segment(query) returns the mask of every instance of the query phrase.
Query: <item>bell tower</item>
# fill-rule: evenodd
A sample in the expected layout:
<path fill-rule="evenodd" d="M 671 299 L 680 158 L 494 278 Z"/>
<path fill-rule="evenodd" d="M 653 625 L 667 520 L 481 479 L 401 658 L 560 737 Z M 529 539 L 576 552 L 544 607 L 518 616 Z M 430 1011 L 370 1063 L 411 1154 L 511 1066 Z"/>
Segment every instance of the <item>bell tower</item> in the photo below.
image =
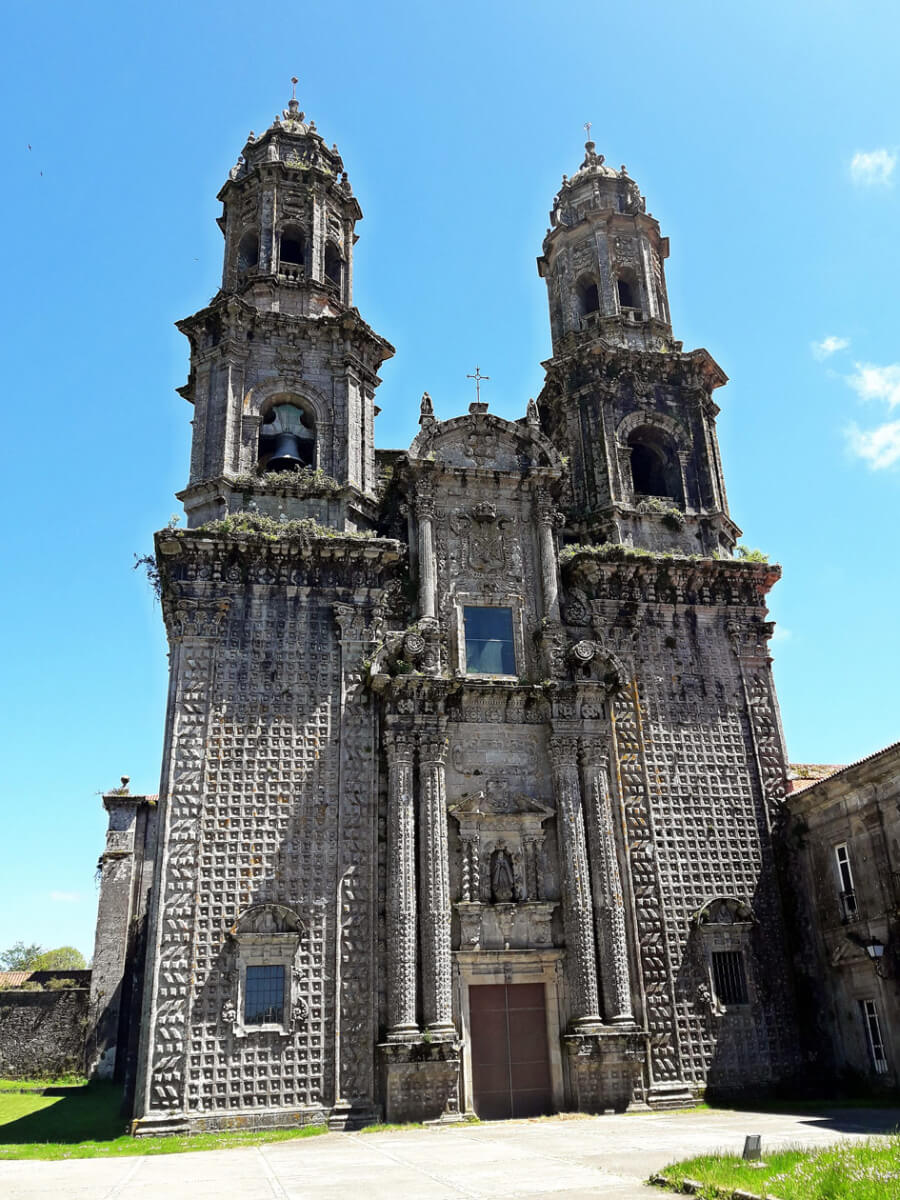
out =
<path fill-rule="evenodd" d="M 392 347 L 369 328 L 352 304 L 353 252 L 361 212 L 336 145 L 328 146 L 294 98 L 260 137 L 252 132 L 219 195 L 224 210 L 218 222 L 225 238 L 222 286 L 209 305 L 177 325 L 191 343 L 190 377 L 180 393 L 195 406 L 189 484 L 181 494 L 191 528 L 248 507 L 266 515 L 289 518 L 309 517 L 341 529 L 365 529 L 372 521 L 375 475 L 374 442 L 375 395 L 380 364 L 394 353 Z"/>
<path fill-rule="evenodd" d="M 575 542 L 616 542 L 651 550 L 704 554 L 731 553 L 739 531 L 729 517 L 715 428 L 718 410 L 711 393 L 727 378 L 705 349 L 685 353 L 672 332 L 664 268 L 670 245 L 626 168 L 612 169 L 588 140 L 584 160 L 573 178 L 564 177 L 554 202 L 538 268 L 547 285 L 553 353 L 539 404 L 543 429 L 570 461 L 571 490 L 566 537 Z"/>

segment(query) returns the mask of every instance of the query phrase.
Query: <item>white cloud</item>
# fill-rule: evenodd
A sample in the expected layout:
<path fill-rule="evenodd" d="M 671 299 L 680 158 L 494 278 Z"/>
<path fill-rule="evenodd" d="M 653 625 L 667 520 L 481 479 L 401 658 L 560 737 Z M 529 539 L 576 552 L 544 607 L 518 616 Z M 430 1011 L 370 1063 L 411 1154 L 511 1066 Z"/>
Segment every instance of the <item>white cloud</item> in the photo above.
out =
<path fill-rule="evenodd" d="M 813 355 L 818 359 L 822 360 L 829 357 L 836 352 L 847 348 L 850 344 L 849 339 L 831 335 L 826 337 L 820 342 L 812 342 L 811 347 Z"/>
<path fill-rule="evenodd" d="M 847 381 L 863 400 L 885 400 L 891 410 L 900 404 L 900 362 L 881 366 L 865 363 L 855 363 L 855 374 L 847 377 Z"/>
<path fill-rule="evenodd" d="M 55 891 L 50 891 L 50 899 L 55 902 L 66 903 L 78 903 L 81 899 L 81 893 L 77 892 Z"/>
<path fill-rule="evenodd" d="M 890 185 L 897 160 L 897 155 L 884 148 L 880 148 L 869 152 L 857 152 L 853 157 L 850 164 L 851 177 L 855 183 L 865 186 L 880 185 Z"/>
<path fill-rule="evenodd" d="M 792 631 L 783 625 L 776 624 L 771 640 L 774 642 L 783 642 L 789 640 L 792 636 Z"/>
<path fill-rule="evenodd" d="M 864 460 L 872 470 L 881 470 L 892 466 L 900 460 L 900 420 L 885 423 L 870 430 L 861 430 L 855 425 L 849 426 L 846 432 L 849 448 L 853 454 Z"/>

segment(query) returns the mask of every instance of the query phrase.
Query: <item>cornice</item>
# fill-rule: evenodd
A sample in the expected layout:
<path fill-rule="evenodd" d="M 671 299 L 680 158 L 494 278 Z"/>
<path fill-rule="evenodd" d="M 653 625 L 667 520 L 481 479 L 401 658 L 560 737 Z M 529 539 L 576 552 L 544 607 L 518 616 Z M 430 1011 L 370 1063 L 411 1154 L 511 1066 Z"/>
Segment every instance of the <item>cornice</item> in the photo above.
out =
<path fill-rule="evenodd" d="M 566 584 L 589 588 L 594 599 L 680 605 L 755 607 L 765 609 L 767 594 L 782 575 L 779 564 L 762 563 L 739 559 L 719 559 L 660 554 L 638 554 L 623 545 L 572 551 L 560 560 Z"/>
<path fill-rule="evenodd" d="M 649 378 L 657 382 L 675 383 L 689 387 L 700 387 L 712 391 L 728 382 L 728 377 L 704 347 L 688 351 L 661 352 L 608 345 L 599 339 L 588 343 L 574 341 L 565 345 L 566 349 L 541 363 L 547 373 L 546 389 L 551 382 L 556 383 L 557 377 L 570 371 L 574 365 L 589 370 L 601 382 L 613 382 L 625 374 L 640 378 Z"/>

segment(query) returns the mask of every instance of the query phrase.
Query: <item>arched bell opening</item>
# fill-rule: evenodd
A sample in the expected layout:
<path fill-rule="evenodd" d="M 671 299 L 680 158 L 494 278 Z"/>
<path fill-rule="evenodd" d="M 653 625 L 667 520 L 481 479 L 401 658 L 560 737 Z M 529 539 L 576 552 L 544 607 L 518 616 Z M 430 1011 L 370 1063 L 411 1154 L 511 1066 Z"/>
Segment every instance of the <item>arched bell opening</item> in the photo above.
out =
<path fill-rule="evenodd" d="M 642 310 L 640 298 L 640 291 L 637 279 L 634 272 L 626 269 L 619 272 L 616 279 L 617 297 L 620 311 L 628 310 L 639 314 Z"/>
<path fill-rule="evenodd" d="M 306 258 L 306 239 L 304 231 L 298 226 L 293 224 L 288 224 L 282 228 L 279 239 L 279 263 L 280 267 L 296 268 L 305 266 Z"/>
<path fill-rule="evenodd" d="M 342 285 L 344 264 L 339 250 L 334 243 L 328 242 L 325 249 L 324 262 L 324 272 L 326 280 L 340 289 Z"/>
<path fill-rule="evenodd" d="M 259 261 L 259 239 L 258 232 L 254 229 L 244 231 L 239 243 L 237 261 L 238 270 L 243 273 L 256 267 Z"/>
<path fill-rule="evenodd" d="M 316 438 L 316 425 L 314 413 L 297 401 L 277 403 L 264 414 L 260 429 L 259 446 L 259 467 L 264 472 L 297 470 L 315 465 Z"/>
<path fill-rule="evenodd" d="M 629 437 L 631 472 L 634 498 L 647 497 L 669 499 L 680 507 L 684 507 L 684 496 L 679 459 L 674 446 L 666 435 L 658 430 L 644 427 L 636 430 Z"/>
<path fill-rule="evenodd" d="M 598 286 L 595 280 L 590 277 L 581 277 L 576 285 L 576 293 L 579 315 L 583 317 L 600 310 L 600 303 Z"/>

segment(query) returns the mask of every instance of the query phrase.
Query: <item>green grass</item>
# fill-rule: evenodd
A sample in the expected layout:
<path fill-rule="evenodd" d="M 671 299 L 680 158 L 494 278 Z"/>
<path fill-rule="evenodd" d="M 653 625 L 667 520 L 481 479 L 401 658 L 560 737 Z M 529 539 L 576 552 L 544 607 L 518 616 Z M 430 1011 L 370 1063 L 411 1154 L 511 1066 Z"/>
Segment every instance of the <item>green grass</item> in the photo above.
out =
<path fill-rule="evenodd" d="M 67 1075 L 62 1077 L 46 1078 L 11 1079 L 0 1078 L 0 1092 L 11 1092 L 38 1091 L 50 1087 L 69 1087 L 85 1085 L 87 1081 L 84 1076 L 76 1075 Z"/>
<path fill-rule="evenodd" d="M 121 1112 L 121 1091 L 116 1085 L 95 1083 L 77 1086 L 54 1086 L 48 1094 L 0 1091 L 0 1159 L 57 1159 L 165 1154 L 220 1149 L 308 1137 L 327 1132 L 327 1126 L 315 1125 L 268 1131 L 233 1131 L 155 1138 L 133 1138 L 127 1131 L 127 1123 Z"/>
<path fill-rule="evenodd" d="M 737 1156 L 721 1155 L 702 1156 L 668 1166 L 659 1174 L 674 1187 L 679 1189 L 686 1178 L 708 1185 L 698 1194 L 702 1197 L 729 1196 L 737 1188 L 765 1197 L 770 1196 L 783 1200 L 895 1200 L 900 1194 L 900 1133 L 883 1137 L 873 1137 L 863 1142 L 843 1141 L 826 1148 L 813 1150 L 797 1147 L 765 1155 L 765 1166 L 754 1168 Z"/>

